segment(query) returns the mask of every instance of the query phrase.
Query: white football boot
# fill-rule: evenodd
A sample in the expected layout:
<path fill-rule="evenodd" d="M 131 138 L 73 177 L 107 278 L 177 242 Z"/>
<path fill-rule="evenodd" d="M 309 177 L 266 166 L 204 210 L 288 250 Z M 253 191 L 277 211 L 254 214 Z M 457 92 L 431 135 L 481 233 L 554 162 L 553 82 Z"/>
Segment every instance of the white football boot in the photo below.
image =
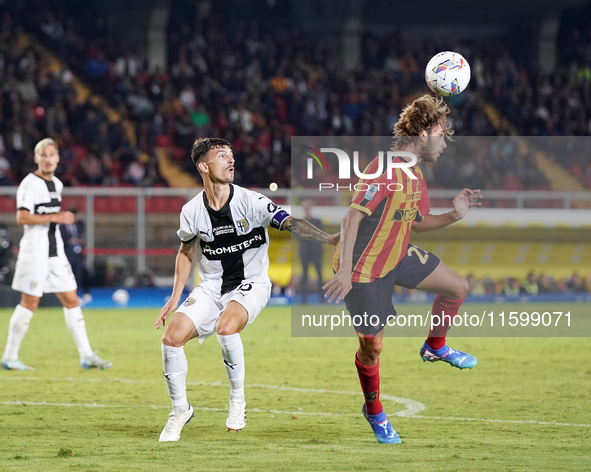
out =
<path fill-rule="evenodd" d="M 95 351 L 91 356 L 85 357 L 80 360 L 80 366 L 84 369 L 90 369 L 95 368 L 99 370 L 103 370 L 112 367 L 112 362 L 110 361 L 104 360 L 99 357 Z"/>
<path fill-rule="evenodd" d="M 159 440 L 160 442 L 177 441 L 180 439 L 180 435 L 183 428 L 185 424 L 189 423 L 194 416 L 194 411 L 193 407 L 189 403 L 189 408 L 183 413 L 176 415 L 172 411 L 169 415 L 169 418 L 160 436 Z"/>
<path fill-rule="evenodd" d="M 17 370 L 26 371 L 35 370 L 34 368 L 26 365 L 18 358 L 13 360 L 8 360 L 2 359 L 0 362 L 1 368 L 4 370 Z"/>
<path fill-rule="evenodd" d="M 226 425 L 229 430 L 239 431 L 243 429 L 246 425 L 246 404 L 244 400 L 230 399 L 229 404 L 229 410 Z"/>

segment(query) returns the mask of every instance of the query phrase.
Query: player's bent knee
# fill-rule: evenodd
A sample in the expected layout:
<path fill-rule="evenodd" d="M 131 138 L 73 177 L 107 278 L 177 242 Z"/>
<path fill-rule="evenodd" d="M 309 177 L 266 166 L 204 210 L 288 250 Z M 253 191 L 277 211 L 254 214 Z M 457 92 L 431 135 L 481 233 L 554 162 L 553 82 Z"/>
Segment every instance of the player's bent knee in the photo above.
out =
<path fill-rule="evenodd" d="M 171 324 L 164 333 L 162 339 L 162 344 L 172 347 L 183 347 L 186 343 L 190 337 L 179 327 Z"/>
<path fill-rule="evenodd" d="M 186 343 L 184 338 L 175 335 L 171 333 L 165 332 L 162 338 L 162 344 L 172 347 L 183 347 Z"/>
<path fill-rule="evenodd" d="M 218 335 L 225 336 L 235 334 L 241 331 L 239 327 L 234 323 L 219 323 L 216 327 L 216 332 Z"/>
<path fill-rule="evenodd" d="M 40 301 L 40 298 L 31 296 L 22 296 L 21 298 L 20 305 L 25 308 L 33 312 L 37 309 Z"/>
<path fill-rule="evenodd" d="M 464 298 L 468 294 L 469 288 L 469 283 L 466 279 L 462 277 L 462 281 L 461 285 L 462 295 L 460 298 Z"/>
<path fill-rule="evenodd" d="M 452 298 L 456 300 L 460 300 L 466 297 L 469 289 L 469 283 L 465 278 L 458 276 L 454 289 Z"/>
<path fill-rule="evenodd" d="M 368 361 L 372 364 L 376 363 L 382 351 L 383 345 L 381 342 L 366 342 L 360 343 L 359 354 L 360 362 L 364 363 L 363 360 Z M 376 338 L 372 338 L 375 340 Z"/>

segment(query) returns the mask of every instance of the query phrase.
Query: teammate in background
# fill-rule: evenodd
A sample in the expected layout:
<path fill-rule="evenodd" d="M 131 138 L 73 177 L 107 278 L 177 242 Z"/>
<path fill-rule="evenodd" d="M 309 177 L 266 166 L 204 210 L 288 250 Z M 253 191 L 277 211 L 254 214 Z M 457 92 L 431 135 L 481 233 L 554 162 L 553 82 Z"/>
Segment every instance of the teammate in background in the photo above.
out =
<path fill-rule="evenodd" d="M 308 286 L 308 272 L 310 264 L 314 265 L 318 278 L 317 287 L 318 285 L 318 293 L 321 294 L 323 284 L 322 279 L 322 258 L 324 249 L 322 243 L 314 241 L 307 241 L 303 240 L 299 242 L 299 251 L 302 268 L 302 278 L 300 283 L 301 287 L 302 303 L 307 304 Z M 312 201 L 306 198 L 302 200 L 301 204 L 305 212 L 304 219 L 308 221 L 313 225 L 322 230 L 323 228 L 321 220 L 311 216 L 311 209 L 313 205 Z M 321 296 L 321 302 L 324 302 L 324 297 Z"/>
<path fill-rule="evenodd" d="M 244 392 L 245 362 L 240 332 L 254 321 L 269 300 L 271 289 L 271 283 L 267 273 L 269 264 L 267 226 L 290 232 L 303 239 L 335 244 L 338 236 L 329 236 L 306 221 L 292 217 L 266 197 L 233 184 L 234 176 L 234 157 L 229 141 L 217 138 L 196 139 L 191 151 L 191 157 L 204 182 L 204 190 L 184 206 L 181 213 L 179 234 L 181 245 L 176 260 L 173 292 L 170 299 L 162 309 L 156 321 L 156 328 L 160 328 L 174 311 L 178 310 L 166 329 L 162 339 L 163 371 L 173 408 L 168 420 L 160 436 L 160 441 L 178 441 L 183 427 L 195 414 L 186 397 L 186 379 L 188 367 L 183 345 L 196 337 L 200 343 L 215 333 L 222 348 L 222 357 L 230 385 L 229 411 L 226 423 L 228 430 L 242 430 L 246 424 L 246 406 Z M 201 282 L 178 308 L 180 298 L 195 258 L 197 262 Z"/>
<path fill-rule="evenodd" d="M 106 369 L 112 366 L 111 362 L 101 359 L 91 349 L 86 331 L 85 321 L 79 304 L 76 281 L 70 265 L 65 255 L 63 243 L 58 224 L 74 224 L 74 215 L 70 212 L 61 212 L 61 192 L 63 188 L 62 182 L 54 176 L 59 160 L 58 147 L 53 139 L 45 138 L 35 145 L 34 158 L 39 169 L 22 180 L 17 192 L 17 223 L 24 226 L 24 234 L 20 242 L 20 248 L 12 288 L 22 293 L 20 303 L 16 308 L 10 320 L 7 344 L 0 362 L 2 369 L 25 370 L 34 370 L 18 359 L 18 352 L 23 338 L 43 293 L 55 293 L 64 308 L 65 322 L 74 339 L 80 355 L 80 366 L 85 369 L 95 368 Z"/>
<path fill-rule="evenodd" d="M 355 327 L 360 339 L 355 361 L 365 400 L 362 410 L 379 443 L 400 443 L 400 439 L 387 419 L 379 398 L 379 356 L 382 350 L 383 328 L 388 318 L 397 315 L 391 300 L 394 285 L 437 293 L 432 308 L 432 316 L 450 315 L 440 326 L 433 328 L 419 352 L 423 361 L 443 361 L 461 369 L 474 367 L 478 361 L 472 356 L 445 346 L 445 335 L 468 290 L 468 282 L 443 263 L 434 255 L 409 244 L 410 229 L 416 232 L 431 231 L 445 227 L 463 218 L 470 207 L 479 205 L 479 190 L 464 189 L 453 201 L 453 211 L 440 215 L 431 215 L 427 189 L 421 170 L 416 166 L 408 168 L 418 179 L 410 179 L 399 167 L 392 174 L 392 179 L 388 181 L 386 172 L 376 179 L 360 180 L 362 191 L 357 191 L 341 225 L 340 240 L 333 257 L 333 268 L 337 274 L 324 285 L 329 302 L 344 300 L 352 319 L 356 315 L 378 316 L 380 321 L 374 326 L 367 324 Z M 442 99 L 426 95 L 417 99 L 403 110 L 394 131 L 394 150 L 410 152 L 416 155 L 418 163 L 435 163 L 446 146 L 444 137 L 452 134 L 447 116 L 449 109 Z M 379 162 L 377 157 L 368 166 L 364 173 L 376 173 Z M 393 157 L 399 162 L 409 162 L 405 157 Z M 399 190 L 392 192 L 388 187 Z"/>

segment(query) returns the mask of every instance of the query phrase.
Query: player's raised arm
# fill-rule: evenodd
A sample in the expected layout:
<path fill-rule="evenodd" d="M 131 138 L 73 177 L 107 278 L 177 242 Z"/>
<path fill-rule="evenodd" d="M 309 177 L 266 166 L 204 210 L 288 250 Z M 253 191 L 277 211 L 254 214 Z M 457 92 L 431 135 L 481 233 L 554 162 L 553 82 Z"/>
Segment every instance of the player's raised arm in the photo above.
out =
<path fill-rule="evenodd" d="M 415 232 L 421 232 L 432 231 L 440 229 L 450 225 L 464 218 L 470 207 L 479 206 L 482 204 L 477 200 L 483 199 L 480 194 L 480 190 L 463 189 L 453 200 L 453 211 L 439 215 L 433 215 L 429 213 L 423 217 L 421 221 L 413 221 L 411 229 Z"/>
<path fill-rule="evenodd" d="M 186 242 L 182 242 L 177 255 L 175 265 L 175 269 L 172 295 L 167 303 L 162 309 L 157 319 L 156 324 L 157 329 L 164 326 L 167 319 L 177 308 L 184 288 L 189 277 L 195 254 L 195 250 L 197 239 L 196 237 L 191 240 Z"/>
<path fill-rule="evenodd" d="M 353 259 L 353 252 L 360 222 L 366 214 L 350 206 L 341 224 L 340 239 L 340 266 L 334 277 L 327 282 L 323 287 L 326 291 L 325 298 L 330 297 L 328 301 L 337 303 L 346 296 L 352 287 L 351 278 Z"/>
<path fill-rule="evenodd" d="M 282 224 L 280 228 L 281 231 L 288 231 L 299 238 L 304 240 L 320 242 L 333 245 L 336 245 L 339 239 L 339 233 L 330 235 L 321 230 L 306 220 L 289 216 Z"/>

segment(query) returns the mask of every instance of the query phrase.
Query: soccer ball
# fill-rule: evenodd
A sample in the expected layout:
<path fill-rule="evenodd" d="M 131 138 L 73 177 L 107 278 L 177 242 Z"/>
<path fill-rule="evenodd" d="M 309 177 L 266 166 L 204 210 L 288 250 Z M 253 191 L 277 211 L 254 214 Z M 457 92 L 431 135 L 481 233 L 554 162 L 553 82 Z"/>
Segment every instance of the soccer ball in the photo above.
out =
<path fill-rule="evenodd" d="M 430 89 L 440 95 L 445 96 L 451 96 L 456 95 L 464 91 L 468 85 L 471 77 L 470 66 L 464 57 L 456 52 L 447 51 L 436 54 L 428 63 L 425 72 L 425 79 Z"/>
<path fill-rule="evenodd" d="M 124 289 L 117 289 L 112 295 L 112 299 L 115 304 L 122 307 L 127 305 L 129 301 L 130 297 L 130 295 L 128 291 Z"/>

